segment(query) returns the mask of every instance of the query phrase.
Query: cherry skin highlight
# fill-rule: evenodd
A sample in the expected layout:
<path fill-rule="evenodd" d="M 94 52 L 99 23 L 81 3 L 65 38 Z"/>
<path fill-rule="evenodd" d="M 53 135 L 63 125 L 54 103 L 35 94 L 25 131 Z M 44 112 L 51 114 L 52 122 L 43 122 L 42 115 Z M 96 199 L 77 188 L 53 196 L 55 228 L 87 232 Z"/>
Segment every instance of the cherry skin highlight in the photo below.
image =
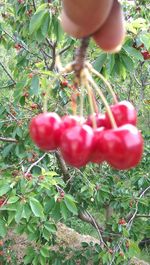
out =
<path fill-rule="evenodd" d="M 86 125 L 80 126 L 82 125 L 77 125 L 65 131 L 61 138 L 61 143 L 60 148 L 62 155 L 64 159 L 69 165 L 79 168 L 86 165 L 89 161 L 89 158 L 92 150 L 93 136 L 93 129 Z"/>
<path fill-rule="evenodd" d="M 30 135 L 33 141 L 41 150 L 48 151 L 57 149 L 60 143 L 61 131 L 61 118 L 55 113 L 43 113 L 34 117 L 31 121 L 29 127 Z"/>

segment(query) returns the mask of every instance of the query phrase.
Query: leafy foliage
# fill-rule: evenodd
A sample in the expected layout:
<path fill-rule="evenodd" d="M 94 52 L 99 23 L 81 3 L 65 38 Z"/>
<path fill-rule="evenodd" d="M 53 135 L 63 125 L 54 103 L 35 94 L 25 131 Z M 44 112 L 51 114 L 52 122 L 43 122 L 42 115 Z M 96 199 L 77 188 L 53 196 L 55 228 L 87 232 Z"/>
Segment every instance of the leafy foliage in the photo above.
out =
<path fill-rule="evenodd" d="M 80 170 L 64 167 L 58 153 L 43 153 L 34 146 L 29 137 L 28 130 L 28 125 L 31 118 L 42 111 L 45 101 L 45 97 L 48 97 L 48 110 L 58 112 L 61 116 L 67 113 L 71 113 L 70 99 L 72 94 L 72 76 L 68 78 L 68 86 L 62 87 L 65 77 L 52 81 L 55 77 L 55 64 L 56 54 L 60 54 L 64 65 L 72 60 L 73 48 L 78 45 L 78 41 L 67 36 L 62 30 L 59 23 L 60 1 L 56 0 L 50 5 L 44 1 L 11 1 L 7 0 L 4 4 L 0 4 L 0 65 L 1 69 L 0 92 L 0 149 L 1 153 L 0 160 L 0 241 L 4 242 L 9 229 L 14 229 L 18 235 L 26 234 L 33 245 L 28 248 L 24 257 L 23 264 L 49 264 L 60 265 L 86 264 L 90 258 L 94 265 L 101 263 L 105 265 L 114 260 L 115 264 L 127 264 L 128 260 L 140 252 L 138 245 L 139 241 L 145 237 L 150 237 L 149 227 L 150 223 L 149 215 L 150 209 L 149 193 L 150 181 L 149 177 L 150 153 L 149 130 L 150 126 L 149 105 L 148 101 L 150 96 L 148 74 L 149 67 L 148 61 L 143 58 L 141 51 L 150 49 L 148 26 L 148 11 L 145 7 L 145 2 L 141 0 L 138 6 L 141 10 L 137 12 L 136 7 L 126 3 L 124 7 L 127 20 L 127 37 L 120 54 L 106 54 L 98 49 L 92 41 L 90 44 L 88 56 L 94 67 L 112 82 L 115 92 L 120 100 L 127 99 L 133 102 L 138 111 L 139 117 L 139 126 L 145 139 L 145 150 L 142 162 L 137 168 L 127 171 L 117 171 L 113 170 L 105 164 L 101 166 L 91 164 Z M 83 223 L 79 225 L 81 232 L 85 232 L 83 220 L 92 224 L 91 233 L 98 238 L 101 232 L 105 245 L 83 243 L 81 250 L 73 250 L 69 248 L 62 247 L 57 251 L 53 250 L 52 246 L 57 244 L 56 234 L 57 228 L 57 222 L 61 221 L 72 227 L 78 228 L 79 217 Z M 0 261 L 4 264 L 16 264 L 16 258 L 13 252 L 8 251 L 12 242 L 6 240 L 5 244 L 0 246 Z M 101 112 L 103 107 L 99 99 L 97 99 Z M 119 223 L 121 219 L 125 219 L 125 225 Z M 88 105 L 85 101 L 85 112 L 88 111 Z M 106 97 L 111 104 L 110 96 L 106 93 Z M 98 85 L 102 86 L 101 82 L 97 80 Z M 139 48 L 140 44 L 145 47 Z"/>

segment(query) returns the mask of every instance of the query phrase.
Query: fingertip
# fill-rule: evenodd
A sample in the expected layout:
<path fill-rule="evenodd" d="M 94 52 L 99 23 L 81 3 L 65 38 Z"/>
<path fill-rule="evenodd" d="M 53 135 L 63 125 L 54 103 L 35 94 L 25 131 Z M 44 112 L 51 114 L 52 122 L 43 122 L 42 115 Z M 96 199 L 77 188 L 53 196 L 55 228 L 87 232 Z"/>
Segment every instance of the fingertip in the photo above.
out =
<path fill-rule="evenodd" d="M 108 18 L 104 24 L 93 36 L 93 37 L 95 41 L 104 51 L 112 53 L 117 52 L 119 52 L 121 48 L 124 41 L 125 35 L 125 25 L 124 18 L 121 7 L 117 0 L 115 0 L 113 5 L 112 10 Z"/>

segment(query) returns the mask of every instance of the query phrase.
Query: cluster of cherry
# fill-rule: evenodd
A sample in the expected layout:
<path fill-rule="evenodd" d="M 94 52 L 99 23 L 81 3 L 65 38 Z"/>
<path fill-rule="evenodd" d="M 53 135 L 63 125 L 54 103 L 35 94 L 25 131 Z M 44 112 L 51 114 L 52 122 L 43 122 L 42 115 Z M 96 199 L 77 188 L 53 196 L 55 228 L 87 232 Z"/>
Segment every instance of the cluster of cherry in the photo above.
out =
<path fill-rule="evenodd" d="M 29 129 L 30 131 L 30 135 L 35 144 L 42 150 L 47 151 L 55 150 L 59 148 L 63 157 L 67 164 L 78 168 L 84 166 L 90 162 L 99 164 L 106 161 L 115 169 L 124 170 L 134 167 L 140 162 L 143 151 L 143 139 L 140 133 L 136 127 L 137 119 L 136 110 L 130 102 L 126 101 L 122 101 L 110 107 L 117 126 L 113 129 L 108 113 L 90 115 L 86 120 L 78 116 L 73 116 L 69 115 L 61 118 L 55 113 L 42 113 L 35 117 L 31 120 Z M 94 120 L 97 128 L 93 128 L 93 122 Z"/>

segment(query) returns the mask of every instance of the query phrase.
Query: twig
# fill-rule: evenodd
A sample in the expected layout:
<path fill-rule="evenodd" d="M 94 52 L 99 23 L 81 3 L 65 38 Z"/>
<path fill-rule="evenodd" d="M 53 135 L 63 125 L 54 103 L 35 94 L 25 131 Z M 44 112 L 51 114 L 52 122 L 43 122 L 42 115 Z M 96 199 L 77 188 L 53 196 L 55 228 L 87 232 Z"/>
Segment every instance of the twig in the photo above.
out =
<path fill-rule="evenodd" d="M 34 10 L 36 11 L 36 7 L 35 0 L 32 0 Z"/>
<path fill-rule="evenodd" d="M 4 89 L 12 86 L 12 87 L 16 84 L 13 82 L 11 83 L 6 85 L 0 86 L 0 89 Z"/>
<path fill-rule="evenodd" d="M 42 60 L 42 58 L 38 55 L 34 53 L 27 48 L 22 44 L 22 41 L 20 41 L 21 45 L 22 48 L 26 51 L 34 56 L 36 55 L 38 59 Z M 17 39 L 12 36 L 5 30 L 1 28 L 2 31 L 16 43 L 17 40 L 15 40 Z"/>
<path fill-rule="evenodd" d="M 71 177 L 68 171 L 68 169 L 64 160 L 61 155 L 60 151 L 59 150 L 55 152 L 56 157 L 58 161 L 60 167 L 63 174 L 64 180 L 66 182 L 71 179 Z"/>
<path fill-rule="evenodd" d="M 134 213 L 131 217 L 126 226 L 126 227 L 129 232 L 131 228 L 134 220 L 136 217 L 138 211 L 138 207 L 139 201 L 145 194 L 147 192 L 150 190 L 150 186 L 148 187 L 140 193 L 139 197 L 136 204 L 136 208 Z M 112 265 L 115 259 L 115 256 L 119 249 L 121 249 L 121 247 L 123 243 L 126 239 L 127 238 L 123 237 L 115 248 L 114 251 L 114 255 L 113 253 L 112 259 L 108 265 Z"/>
<path fill-rule="evenodd" d="M 104 247 L 108 248 L 107 244 L 104 242 L 102 235 L 96 221 L 95 220 L 92 215 L 88 212 L 87 213 L 92 220 L 94 225 L 95 225 L 95 227 L 97 230 L 99 235 L 100 243 L 101 246 L 106 246 Z"/>
<path fill-rule="evenodd" d="M 132 216 L 128 222 L 126 226 L 127 229 L 130 230 L 132 226 L 134 220 L 136 216 L 138 211 L 138 207 L 139 201 L 145 194 L 147 192 L 150 190 L 150 186 L 146 188 L 140 195 L 136 203 L 136 204 L 135 208 L 136 207 L 135 211 Z"/>
<path fill-rule="evenodd" d="M 59 54 L 60 55 L 61 55 L 67 51 L 71 46 L 72 45 L 69 45 L 67 46 L 60 51 Z"/>
<path fill-rule="evenodd" d="M 88 212 L 82 211 L 80 213 L 79 211 L 78 217 L 83 221 L 90 224 L 97 229 L 98 228 L 100 232 L 101 232 L 105 231 L 102 229 L 104 228 L 99 225 L 101 224 L 98 224 L 98 223 L 93 216 L 91 219 L 91 216 Z"/>
<path fill-rule="evenodd" d="M 15 139 L 11 138 L 0 137 L 0 141 L 5 142 L 9 142 L 16 143 L 19 142 Z"/>
<path fill-rule="evenodd" d="M 11 80 L 13 83 L 13 84 L 17 84 L 16 83 L 12 76 L 8 71 L 2 62 L 0 62 L 0 64 L 3 69 L 7 75 Z"/>
<path fill-rule="evenodd" d="M 32 164 L 30 166 L 24 175 L 27 176 L 33 167 L 37 165 L 42 159 L 43 161 L 43 159 L 47 154 L 48 153 L 43 153 L 45 154 Z"/>
<path fill-rule="evenodd" d="M 141 85 L 141 84 L 139 80 L 137 78 L 134 72 L 134 76 L 133 74 L 135 80 L 140 87 Z"/>
<path fill-rule="evenodd" d="M 138 216 L 138 214 L 134 217 L 137 218 L 150 218 L 150 215 L 141 215 L 139 214 Z"/>

